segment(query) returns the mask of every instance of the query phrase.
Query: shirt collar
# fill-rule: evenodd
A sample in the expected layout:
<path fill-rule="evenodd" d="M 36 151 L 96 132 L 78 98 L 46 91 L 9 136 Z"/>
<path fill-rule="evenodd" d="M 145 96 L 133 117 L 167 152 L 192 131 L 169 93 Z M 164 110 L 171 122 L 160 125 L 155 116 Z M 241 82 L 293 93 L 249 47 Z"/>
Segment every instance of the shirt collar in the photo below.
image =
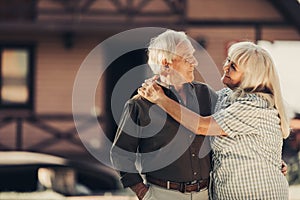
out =
<path fill-rule="evenodd" d="M 168 85 L 160 81 L 160 79 L 157 79 L 156 83 L 161 86 L 167 88 L 167 89 L 174 88 L 174 86 L 172 85 Z M 193 82 L 186 82 L 188 83 L 184 83 L 183 86 L 185 89 L 190 89 L 188 90 L 193 89 L 194 89 L 194 85 Z"/>

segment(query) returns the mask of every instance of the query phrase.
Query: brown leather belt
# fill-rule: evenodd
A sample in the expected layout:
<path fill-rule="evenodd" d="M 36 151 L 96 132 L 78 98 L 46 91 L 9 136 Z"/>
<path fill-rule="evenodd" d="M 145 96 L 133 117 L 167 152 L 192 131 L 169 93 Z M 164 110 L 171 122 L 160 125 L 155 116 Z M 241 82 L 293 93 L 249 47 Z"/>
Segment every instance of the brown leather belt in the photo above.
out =
<path fill-rule="evenodd" d="M 183 193 L 197 192 L 205 190 L 208 188 L 208 179 L 198 181 L 186 182 L 179 182 L 165 181 L 151 177 L 146 176 L 148 177 L 146 178 L 148 182 L 159 186 L 168 189 L 170 189 L 179 191 Z"/>

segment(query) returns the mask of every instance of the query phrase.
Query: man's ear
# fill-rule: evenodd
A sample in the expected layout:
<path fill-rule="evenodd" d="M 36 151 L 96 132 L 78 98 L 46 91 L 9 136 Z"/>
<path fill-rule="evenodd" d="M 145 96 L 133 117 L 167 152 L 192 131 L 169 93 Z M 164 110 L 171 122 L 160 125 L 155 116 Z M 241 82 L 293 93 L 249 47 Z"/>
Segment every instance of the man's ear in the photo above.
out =
<path fill-rule="evenodd" d="M 168 66 L 169 64 L 166 58 L 165 57 L 162 61 L 162 65 L 164 66 Z"/>
<path fill-rule="evenodd" d="M 166 58 L 165 57 L 162 61 L 162 65 L 165 66 L 169 67 L 167 68 L 171 67 L 172 69 L 172 62 L 168 62 Z"/>

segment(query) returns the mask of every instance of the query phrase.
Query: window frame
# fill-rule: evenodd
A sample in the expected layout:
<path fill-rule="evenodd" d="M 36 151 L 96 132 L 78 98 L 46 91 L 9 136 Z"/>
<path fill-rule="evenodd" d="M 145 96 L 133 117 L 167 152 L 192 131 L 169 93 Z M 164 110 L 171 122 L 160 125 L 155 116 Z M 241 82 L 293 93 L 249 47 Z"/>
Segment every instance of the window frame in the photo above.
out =
<path fill-rule="evenodd" d="M 17 109 L 18 110 L 26 110 L 33 111 L 34 109 L 34 78 L 35 58 L 35 44 L 32 43 L 28 44 L 18 44 L 14 43 L 0 42 L 0 110 L 9 110 L 13 109 L 13 110 Z M 27 65 L 28 67 L 28 71 L 26 79 L 27 79 L 28 98 L 27 102 L 23 103 L 14 103 L 7 105 L 8 104 L 3 104 L 1 92 L 2 86 L 2 54 L 3 50 L 14 50 L 12 49 L 24 50 L 28 52 L 28 61 Z"/>

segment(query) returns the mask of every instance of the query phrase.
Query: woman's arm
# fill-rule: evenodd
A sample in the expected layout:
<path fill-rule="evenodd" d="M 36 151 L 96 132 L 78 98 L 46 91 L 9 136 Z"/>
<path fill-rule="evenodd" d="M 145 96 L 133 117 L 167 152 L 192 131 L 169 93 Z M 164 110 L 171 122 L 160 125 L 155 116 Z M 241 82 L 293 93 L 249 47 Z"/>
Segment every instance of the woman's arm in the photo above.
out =
<path fill-rule="evenodd" d="M 151 102 L 156 104 L 162 108 L 172 117 L 181 124 L 196 134 L 201 135 L 207 135 L 214 136 L 227 135 L 216 122 L 211 116 L 204 117 L 192 111 L 166 96 L 160 86 L 153 82 L 145 82 L 142 86 L 138 91 L 139 94 Z"/>

